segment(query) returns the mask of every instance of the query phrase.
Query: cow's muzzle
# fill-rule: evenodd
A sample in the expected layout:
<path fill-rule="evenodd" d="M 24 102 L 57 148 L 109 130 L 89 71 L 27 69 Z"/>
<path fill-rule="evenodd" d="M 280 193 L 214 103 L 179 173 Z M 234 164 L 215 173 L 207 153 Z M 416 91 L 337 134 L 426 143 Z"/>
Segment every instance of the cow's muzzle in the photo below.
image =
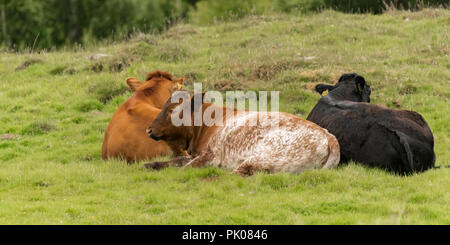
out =
<path fill-rule="evenodd" d="M 156 136 L 155 133 L 154 135 L 151 128 L 148 128 L 146 131 L 147 135 L 154 140 L 157 141 L 161 140 L 161 137 L 160 136 Z"/>

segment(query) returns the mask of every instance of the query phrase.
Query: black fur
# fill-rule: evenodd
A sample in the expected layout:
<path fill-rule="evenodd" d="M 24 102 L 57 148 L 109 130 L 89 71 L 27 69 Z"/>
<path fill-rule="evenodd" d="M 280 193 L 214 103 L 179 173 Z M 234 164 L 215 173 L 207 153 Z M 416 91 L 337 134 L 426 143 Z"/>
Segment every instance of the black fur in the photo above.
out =
<path fill-rule="evenodd" d="M 315 87 L 315 91 L 319 93 L 320 94 L 321 94 L 326 90 L 327 90 L 331 91 L 334 87 L 335 86 L 320 84 Z"/>
<path fill-rule="evenodd" d="M 316 86 L 316 91 L 320 93 L 323 88 L 327 88 L 329 92 L 326 96 L 322 97 L 307 117 L 307 120 L 311 121 L 326 129 L 331 133 L 335 135 L 339 142 L 341 151 L 341 163 L 345 163 L 351 160 L 373 167 L 378 167 L 401 174 L 410 174 L 414 172 L 421 172 L 433 167 L 435 163 L 434 142 L 432 132 L 422 116 L 415 112 L 404 110 L 395 110 L 364 102 L 370 102 L 370 96 L 371 90 L 365 79 L 357 74 L 343 74 L 335 86 L 321 84 Z"/>

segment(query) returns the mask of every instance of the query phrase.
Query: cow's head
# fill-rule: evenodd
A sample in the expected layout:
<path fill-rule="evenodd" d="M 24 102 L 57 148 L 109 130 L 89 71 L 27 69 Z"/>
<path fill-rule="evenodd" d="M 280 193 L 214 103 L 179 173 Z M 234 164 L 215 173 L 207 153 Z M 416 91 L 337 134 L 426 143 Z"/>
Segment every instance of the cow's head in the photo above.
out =
<path fill-rule="evenodd" d="M 173 76 L 167 72 L 159 71 L 155 71 L 148 74 L 144 83 L 135 78 L 128 78 L 127 83 L 132 92 L 137 96 L 141 98 L 151 98 L 154 103 L 162 106 L 171 95 L 176 91 L 182 89 L 183 86 L 184 76 L 174 80 Z"/>
<path fill-rule="evenodd" d="M 352 101 L 357 102 L 370 102 L 370 98 L 371 90 L 370 86 L 368 85 L 363 77 L 355 73 L 348 74 L 343 74 L 339 79 L 338 83 L 335 85 L 318 84 L 315 88 L 316 92 L 324 96 L 328 93 L 330 93 L 338 97 L 338 98 Z"/>
<path fill-rule="evenodd" d="M 202 96 L 196 100 L 203 101 L 203 94 L 198 94 L 190 98 L 188 97 L 176 99 L 169 98 L 160 112 L 157 117 L 147 129 L 147 133 L 149 137 L 155 140 L 163 140 L 175 144 L 185 150 L 189 147 L 189 142 L 193 135 L 193 126 L 194 111 L 200 109 L 193 106 L 199 104 L 194 102 L 194 97 Z M 187 126 L 186 123 L 177 126 L 172 120 L 172 114 L 176 112 L 176 118 L 181 120 L 189 114 Z M 175 93 L 173 97 L 177 96 Z M 186 115 L 182 114 L 186 112 Z"/>

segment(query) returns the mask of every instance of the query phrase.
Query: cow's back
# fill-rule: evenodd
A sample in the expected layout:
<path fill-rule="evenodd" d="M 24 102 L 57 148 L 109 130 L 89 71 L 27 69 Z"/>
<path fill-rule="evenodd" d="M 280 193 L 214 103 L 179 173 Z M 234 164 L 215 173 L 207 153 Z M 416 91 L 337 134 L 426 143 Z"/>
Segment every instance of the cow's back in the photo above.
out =
<path fill-rule="evenodd" d="M 129 162 L 147 160 L 157 156 L 166 155 L 171 153 L 167 143 L 161 141 L 159 142 L 150 139 L 146 134 L 146 129 L 156 117 L 159 111 L 157 108 L 149 109 L 130 98 L 116 110 L 106 130 L 104 140 L 102 147 L 102 158 L 106 160 L 110 158 L 121 158 L 125 159 Z"/>
<path fill-rule="evenodd" d="M 252 161 L 252 164 L 259 164 L 261 169 L 267 170 L 271 172 L 278 172 L 280 171 L 297 173 L 310 168 L 331 168 L 336 167 L 339 161 L 339 146 L 335 137 L 315 124 L 290 114 L 284 113 L 278 113 L 279 118 L 279 122 L 278 126 L 272 125 L 274 118 L 265 117 L 261 117 L 261 113 L 253 112 L 244 112 L 237 115 L 235 119 L 238 122 L 232 126 L 228 121 L 226 126 L 217 130 L 217 133 L 210 139 L 209 146 L 215 157 L 212 165 L 225 167 L 230 169 L 234 169 L 244 162 Z M 257 126 L 248 126 L 251 120 L 257 120 L 258 117 L 263 120 L 258 122 Z"/>

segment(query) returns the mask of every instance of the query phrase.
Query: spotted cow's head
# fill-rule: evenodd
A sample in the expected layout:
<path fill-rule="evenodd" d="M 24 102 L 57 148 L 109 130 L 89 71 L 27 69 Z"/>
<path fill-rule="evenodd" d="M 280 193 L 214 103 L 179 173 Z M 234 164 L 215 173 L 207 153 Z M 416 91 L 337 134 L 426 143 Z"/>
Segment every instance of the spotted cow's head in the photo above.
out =
<path fill-rule="evenodd" d="M 150 125 L 147 130 L 147 135 L 154 140 L 163 140 L 170 143 L 171 145 L 183 150 L 187 150 L 189 146 L 189 142 L 193 135 L 193 123 L 194 111 L 198 111 L 203 101 L 203 94 L 198 94 L 194 96 L 190 97 L 186 91 L 180 91 L 173 94 L 171 98 L 167 101 L 155 120 Z M 194 103 L 194 101 L 200 101 L 200 103 Z"/>

